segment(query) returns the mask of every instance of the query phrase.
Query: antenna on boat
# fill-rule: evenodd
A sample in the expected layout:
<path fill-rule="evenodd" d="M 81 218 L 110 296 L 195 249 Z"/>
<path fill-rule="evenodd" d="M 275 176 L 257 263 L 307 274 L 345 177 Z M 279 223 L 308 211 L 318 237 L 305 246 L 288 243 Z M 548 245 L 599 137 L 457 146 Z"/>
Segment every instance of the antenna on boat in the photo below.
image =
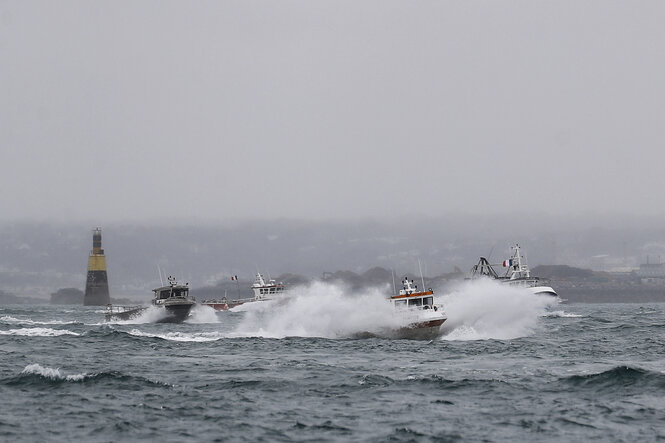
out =
<path fill-rule="evenodd" d="M 159 265 L 159 263 L 157 266 L 160 279 L 160 282 L 163 287 L 164 285 L 162 277 L 161 269 Z"/>
<path fill-rule="evenodd" d="M 391 267 L 391 271 L 393 283 L 393 294 L 396 295 L 397 295 L 395 280 L 394 268 L 393 270 Z"/>
<path fill-rule="evenodd" d="M 419 271 L 420 273 L 422 285 L 423 290 L 425 289 L 423 273 L 422 272 L 420 259 L 418 258 Z"/>

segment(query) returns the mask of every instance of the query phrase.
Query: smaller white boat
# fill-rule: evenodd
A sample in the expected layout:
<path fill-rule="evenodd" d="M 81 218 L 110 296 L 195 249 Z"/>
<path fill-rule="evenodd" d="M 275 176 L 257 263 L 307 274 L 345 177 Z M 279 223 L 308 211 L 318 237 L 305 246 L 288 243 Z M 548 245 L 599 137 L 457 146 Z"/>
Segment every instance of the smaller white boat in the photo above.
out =
<path fill-rule="evenodd" d="M 525 257 L 520 254 L 520 246 L 517 244 L 510 248 L 514 251 L 512 257 L 502 262 L 502 266 L 508 268 L 504 276 L 499 276 L 493 267 L 485 257 L 481 257 L 478 263 L 471 268 L 471 280 L 483 276 L 491 278 L 501 283 L 512 286 L 525 288 L 534 294 L 543 294 L 557 297 L 558 295 L 552 287 L 547 285 L 538 277 L 532 277 Z"/>
<path fill-rule="evenodd" d="M 226 296 L 223 297 L 219 300 L 205 300 L 200 304 L 211 307 L 216 310 L 227 310 L 240 305 L 251 302 L 270 300 L 286 291 L 283 283 L 277 282 L 273 279 L 266 281 L 261 273 L 257 272 L 254 282 L 251 287 L 254 293 L 254 297 L 242 299 L 228 300 Z"/>
<path fill-rule="evenodd" d="M 254 292 L 254 301 L 258 301 L 269 300 L 280 294 L 284 293 L 285 287 L 281 282 L 277 283 L 274 279 L 270 279 L 266 282 L 262 274 L 257 272 L 254 282 L 251 287 Z"/>
<path fill-rule="evenodd" d="M 398 294 L 391 296 L 389 300 L 393 307 L 395 315 L 402 326 L 392 331 L 389 335 L 394 338 L 421 339 L 435 339 L 439 333 L 441 326 L 447 318 L 442 309 L 435 305 L 434 306 L 433 291 L 430 287 L 428 290 L 419 291 L 416 285 L 406 277 L 402 281 L 403 287 Z"/>

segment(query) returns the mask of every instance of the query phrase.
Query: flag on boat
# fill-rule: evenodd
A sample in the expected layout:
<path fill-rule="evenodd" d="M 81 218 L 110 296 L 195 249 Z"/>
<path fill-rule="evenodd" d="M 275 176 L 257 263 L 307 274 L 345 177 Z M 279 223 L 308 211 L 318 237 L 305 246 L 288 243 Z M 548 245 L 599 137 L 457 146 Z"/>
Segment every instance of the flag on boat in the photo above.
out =
<path fill-rule="evenodd" d="M 237 275 L 235 275 L 231 277 L 232 282 L 233 281 L 237 281 L 238 279 Z"/>
<path fill-rule="evenodd" d="M 503 267 L 508 267 L 512 266 L 513 259 L 512 261 L 512 259 L 508 259 L 503 261 Z"/>

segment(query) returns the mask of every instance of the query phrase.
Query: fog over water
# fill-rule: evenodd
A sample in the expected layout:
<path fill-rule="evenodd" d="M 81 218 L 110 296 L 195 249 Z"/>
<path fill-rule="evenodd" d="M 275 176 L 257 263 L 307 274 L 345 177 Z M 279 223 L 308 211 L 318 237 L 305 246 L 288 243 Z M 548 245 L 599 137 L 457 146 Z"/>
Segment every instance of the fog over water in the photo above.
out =
<path fill-rule="evenodd" d="M 5 1 L 0 4 L 0 147 L 3 164 L 0 199 L 3 220 L 83 221 L 101 225 L 120 221 L 149 223 L 175 220 L 193 223 L 279 218 L 317 220 L 402 219 L 417 216 L 534 214 L 570 217 L 585 215 L 601 220 L 605 214 L 662 216 L 665 125 L 665 3 L 657 1 L 633 2 L 419 2 L 379 1 L 195 2 L 41 2 Z"/>

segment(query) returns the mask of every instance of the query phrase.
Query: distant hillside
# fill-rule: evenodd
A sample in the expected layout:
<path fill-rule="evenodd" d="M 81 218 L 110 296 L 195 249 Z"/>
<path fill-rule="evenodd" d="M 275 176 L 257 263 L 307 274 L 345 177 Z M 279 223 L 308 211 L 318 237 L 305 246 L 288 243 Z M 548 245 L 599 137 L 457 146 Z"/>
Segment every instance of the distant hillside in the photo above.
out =
<path fill-rule="evenodd" d="M 79 289 L 75 288 L 64 288 L 59 290 L 56 292 L 51 294 L 50 304 L 61 305 L 82 305 L 84 298 L 84 292 Z"/>
<path fill-rule="evenodd" d="M 550 279 L 585 279 L 594 277 L 594 272 L 588 269 L 577 268 L 565 265 L 540 265 L 531 269 L 531 274 L 538 277 Z"/>
<path fill-rule="evenodd" d="M 7 292 L 0 290 L 0 304 L 41 304 L 45 303 L 45 300 L 39 298 L 24 296 L 16 296 Z"/>

